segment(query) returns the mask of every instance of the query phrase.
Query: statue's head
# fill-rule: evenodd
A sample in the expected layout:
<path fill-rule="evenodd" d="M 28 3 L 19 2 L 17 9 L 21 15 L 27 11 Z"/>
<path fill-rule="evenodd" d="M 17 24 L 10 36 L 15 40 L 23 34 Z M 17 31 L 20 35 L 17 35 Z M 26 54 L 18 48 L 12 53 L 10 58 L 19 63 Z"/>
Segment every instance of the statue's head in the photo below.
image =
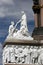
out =
<path fill-rule="evenodd" d="M 31 46 L 27 46 L 25 47 L 29 49 L 30 47 Z"/>
<path fill-rule="evenodd" d="M 33 49 L 34 46 L 29 47 L 32 49 Z"/>
<path fill-rule="evenodd" d="M 14 25 L 14 21 L 11 21 L 11 25 Z"/>
<path fill-rule="evenodd" d="M 34 49 L 38 49 L 38 47 L 36 46 L 34 46 Z"/>
<path fill-rule="evenodd" d="M 39 48 L 41 49 L 43 47 L 40 46 Z"/>
<path fill-rule="evenodd" d="M 25 12 L 23 11 L 21 11 L 22 16 Z"/>
<path fill-rule="evenodd" d="M 17 49 L 18 49 L 18 46 L 14 47 Z"/>
<path fill-rule="evenodd" d="M 26 46 L 22 46 L 22 49 L 26 48 L 24 47 Z"/>

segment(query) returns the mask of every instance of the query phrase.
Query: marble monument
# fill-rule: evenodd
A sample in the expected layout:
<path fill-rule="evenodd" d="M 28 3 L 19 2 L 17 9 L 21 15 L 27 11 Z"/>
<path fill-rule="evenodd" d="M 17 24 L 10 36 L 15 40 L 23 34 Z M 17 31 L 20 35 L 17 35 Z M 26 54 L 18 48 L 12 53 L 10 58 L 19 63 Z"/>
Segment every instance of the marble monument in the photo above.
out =
<path fill-rule="evenodd" d="M 11 25 L 9 27 L 9 32 L 8 30 L 9 33 L 7 37 L 8 38 L 13 38 L 11 37 L 24 40 L 33 40 L 33 39 L 30 35 L 29 31 L 28 30 L 27 23 L 27 19 L 26 15 L 24 11 L 20 12 L 22 13 L 22 15 L 21 19 L 17 22 L 15 26 L 14 27 L 14 23 L 15 22 L 11 21 Z M 17 24 L 18 24 L 21 23 L 20 30 L 17 30 L 16 28 Z"/>
<path fill-rule="evenodd" d="M 32 7 L 34 14 L 35 23 L 35 27 L 33 31 L 32 36 L 30 34 L 28 30 L 27 23 L 27 17 L 25 12 L 23 11 L 20 13 L 22 14 L 21 18 L 16 24 L 15 26 L 14 21 L 11 21 L 11 25 L 9 26 L 8 35 L 4 43 L 3 48 L 3 65 L 18 65 L 16 64 L 20 65 L 18 64 L 23 65 L 43 65 L 43 14 L 42 16 L 43 12 L 43 0 L 33 0 L 33 7 Z M 20 23 L 20 29 L 19 30 L 15 27 Z"/>

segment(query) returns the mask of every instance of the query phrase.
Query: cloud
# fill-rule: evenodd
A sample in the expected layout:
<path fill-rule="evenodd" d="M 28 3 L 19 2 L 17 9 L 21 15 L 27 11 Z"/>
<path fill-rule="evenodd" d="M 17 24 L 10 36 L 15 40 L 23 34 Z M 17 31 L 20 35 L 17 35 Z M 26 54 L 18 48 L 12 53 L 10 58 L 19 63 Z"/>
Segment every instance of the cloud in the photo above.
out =
<path fill-rule="evenodd" d="M 32 11 L 32 0 L 0 0 L 0 17 L 13 16 L 15 17 L 15 16 L 18 16 L 18 18 L 21 16 L 19 15 L 21 11 L 21 10 L 24 10 L 28 16 L 29 15 L 29 17 L 28 18 L 33 18 L 33 11 Z M 31 16 L 30 16 L 31 13 Z M 19 12 L 19 13 L 18 12 Z M 32 17 L 31 17 L 32 16 Z"/>
<path fill-rule="evenodd" d="M 7 4 L 7 5 L 12 4 L 13 4 L 13 0 L 0 0 L 0 5 Z"/>
<path fill-rule="evenodd" d="M 14 5 L 14 4 L 13 0 L 0 0 L 0 17 L 5 17 L 10 11 L 12 14 L 11 10 L 13 9 Z"/>
<path fill-rule="evenodd" d="M 12 7 L 14 3 L 13 0 L 0 0 L 0 17 L 5 17 L 7 12 L 8 12 L 9 8 L 13 9 L 12 8 L 11 5 Z"/>

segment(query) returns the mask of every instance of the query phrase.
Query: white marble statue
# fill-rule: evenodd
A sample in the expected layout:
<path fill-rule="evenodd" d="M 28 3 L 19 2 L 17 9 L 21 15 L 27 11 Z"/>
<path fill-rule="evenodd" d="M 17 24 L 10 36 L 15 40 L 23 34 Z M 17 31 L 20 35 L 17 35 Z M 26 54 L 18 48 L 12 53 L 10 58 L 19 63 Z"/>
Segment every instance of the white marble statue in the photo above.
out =
<path fill-rule="evenodd" d="M 22 17 L 21 18 L 17 23 L 18 25 L 19 21 L 21 23 L 20 30 L 17 31 L 19 32 L 15 33 L 18 34 L 16 35 L 21 34 L 25 36 L 28 36 L 29 35 L 27 25 L 27 20 L 26 15 L 24 11 L 20 12 L 22 13 Z M 15 36 L 15 34 L 13 35 Z"/>
<path fill-rule="evenodd" d="M 8 31 L 10 36 L 12 36 L 14 31 L 14 23 L 15 22 L 11 21 L 11 25 L 9 27 L 9 31 Z"/>
<path fill-rule="evenodd" d="M 7 38 L 11 38 L 12 37 L 18 39 L 29 40 L 33 40 L 33 39 L 30 35 L 28 31 L 27 23 L 27 19 L 26 15 L 24 11 L 22 11 L 21 14 L 22 14 L 21 18 L 16 24 L 15 26 L 13 21 L 12 21 L 10 26 L 9 27 L 9 36 L 8 34 Z M 21 25 L 19 30 L 17 30 L 16 27 L 20 22 Z"/>
<path fill-rule="evenodd" d="M 23 25 L 25 29 L 24 31 L 24 35 L 27 35 L 28 29 L 27 24 L 27 20 L 26 13 L 23 11 L 21 11 L 22 15 L 21 20 L 21 25 L 20 29 L 21 29 Z"/>
<path fill-rule="evenodd" d="M 19 29 L 16 34 L 15 32 L 13 36 L 14 37 L 18 39 L 29 40 L 33 40 L 33 39 L 28 32 L 27 24 L 27 20 L 26 15 L 24 11 L 22 11 L 22 16 L 19 22 L 21 22 L 20 31 Z"/>

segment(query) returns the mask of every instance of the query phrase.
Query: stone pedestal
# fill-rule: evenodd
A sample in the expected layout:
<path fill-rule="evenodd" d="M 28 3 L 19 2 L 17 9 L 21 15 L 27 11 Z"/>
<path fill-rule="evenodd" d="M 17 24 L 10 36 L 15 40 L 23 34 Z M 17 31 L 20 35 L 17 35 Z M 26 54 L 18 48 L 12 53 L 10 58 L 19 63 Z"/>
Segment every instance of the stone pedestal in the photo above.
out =
<path fill-rule="evenodd" d="M 43 46 L 43 40 L 29 40 L 31 41 L 27 40 L 22 40 L 11 38 L 10 39 L 6 39 L 3 46 L 3 50 L 7 45 L 13 46 L 11 45 L 15 45 L 18 46 L 16 45 L 20 46 L 19 45 L 27 47 L 25 46 L 37 46 L 35 47 L 39 46 L 37 47 Z M 40 65 L 38 64 L 32 64 L 34 63 L 28 64 L 24 64 L 26 63 L 22 64 L 23 63 L 20 64 L 16 63 L 18 64 L 10 62 L 8 63 L 4 63 L 4 65 Z"/>
<path fill-rule="evenodd" d="M 42 46 L 43 44 L 43 40 L 22 40 L 11 38 L 12 39 L 8 39 L 4 42 L 3 47 L 5 47 L 7 45 L 25 45 L 36 46 Z"/>

